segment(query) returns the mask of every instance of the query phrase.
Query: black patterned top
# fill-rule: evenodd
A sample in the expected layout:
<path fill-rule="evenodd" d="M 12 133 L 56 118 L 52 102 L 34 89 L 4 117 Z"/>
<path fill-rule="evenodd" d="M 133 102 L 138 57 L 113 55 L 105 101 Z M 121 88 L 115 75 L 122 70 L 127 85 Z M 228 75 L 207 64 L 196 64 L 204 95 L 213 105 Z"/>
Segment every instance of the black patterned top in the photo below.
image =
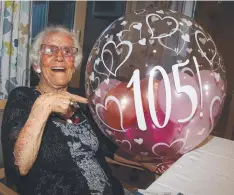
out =
<path fill-rule="evenodd" d="M 2 127 L 2 143 L 5 166 L 7 181 L 9 185 L 16 185 L 19 193 L 22 195 L 114 195 L 122 195 L 122 186 L 111 176 L 111 172 L 105 160 L 105 156 L 113 158 L 113 153 L 117 149 L 109 140 L 102 135 L 93 121 L 86 106 L 80 106 L 75 114 L 80 118 L 78 124 L 70 124 L 65 122 L 55 115 L 51 115 L 48 119 L 44 132 L 38 156 L 33 166 L 26 176 L 20 176 L 18 169 L 14 164 L 14 158 L 13 149 L 18 135 L 25 123 L 30 113 L 33 103 L 40 94 L 35 88 L 22 87 L 18 87 L 10 93 L 4 113 Z M 75 93 L 75 89 L 69 89 L 69 92 Z M 75 94 L 79 94 L 77 89 Z"/>

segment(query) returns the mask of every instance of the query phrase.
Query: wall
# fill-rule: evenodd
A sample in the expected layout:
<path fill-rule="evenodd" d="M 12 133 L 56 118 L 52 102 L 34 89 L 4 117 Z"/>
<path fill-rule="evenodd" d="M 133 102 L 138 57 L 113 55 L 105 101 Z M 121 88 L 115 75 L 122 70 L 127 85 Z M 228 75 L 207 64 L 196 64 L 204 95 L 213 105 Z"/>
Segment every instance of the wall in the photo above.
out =
<path fill-rule="evenodd" d="M 224 63 L 225 63 L 228 82 L 228 92 L 226 100 L 222 114 L 220 119 L 214 131 L 215 135 L 223 137 L 225 133 L 225 129 L 227 122 L 229 111 L 229 107 L 232 96 L 232 93 L 234 93 L 234 84 L 233 86 L 234 79 L 233 72 L 234 74 L 233 58 L 232 60 L 233 54 L 234 32 L 234 16 L 233 12 L 234 8 L 234 2 L 215 2 L 201 1 L 197 3 L 195 18 L 210 34 L 214 40 L 218 48 L 224 59 Z"/>

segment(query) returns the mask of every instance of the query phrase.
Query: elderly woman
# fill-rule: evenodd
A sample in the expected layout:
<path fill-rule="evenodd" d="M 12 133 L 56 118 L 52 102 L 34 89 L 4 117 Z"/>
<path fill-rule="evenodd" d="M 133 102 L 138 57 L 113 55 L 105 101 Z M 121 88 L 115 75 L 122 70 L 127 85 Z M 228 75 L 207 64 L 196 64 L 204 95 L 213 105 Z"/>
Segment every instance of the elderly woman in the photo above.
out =
<path fill-rule="evenodd" d="M 39 34 L 34 42 L 30 56 L 31 61 L 34 69 L 40 76 L 40 81 L 37 87 L 18 87 L 10 92 L 4 114 L 2 128 L 2 141 L 7 181 L 9 185 L 15 185 L 18 192 L 22 195 L 101 195 L 123 194 L 123 189 L 119 182 L 111 176 L 111 172 L 105 160 L 105 156 L 116 157 L 114 154 L 116 148 L 103 136 L 92 121 L 86 106 L 87 100 L 79 95 L 79 91 L 70 89 L 68 85 L 76 68 L 81 61 L 81 51 L 74 35 L 67 30 L 61 27 L 49 27 Z"/>

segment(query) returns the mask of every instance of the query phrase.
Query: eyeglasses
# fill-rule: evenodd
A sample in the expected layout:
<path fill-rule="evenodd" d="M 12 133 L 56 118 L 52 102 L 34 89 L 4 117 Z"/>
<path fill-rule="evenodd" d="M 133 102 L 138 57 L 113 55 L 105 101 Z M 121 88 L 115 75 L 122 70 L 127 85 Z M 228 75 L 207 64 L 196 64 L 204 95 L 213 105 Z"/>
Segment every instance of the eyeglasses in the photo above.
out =
<path fill-rule="evenodd" d="M 79 49 L 71 46 L 65 46 L 61 47 L 53 45 L 49 45 L 43 44 L 41 46 L 41 50 L 44 54 L 49 55 L 57 55 L 60 49 L 61 49 L 62 53 L 64 57 L 72 57 L 77 54 L 78 50 Z"/>

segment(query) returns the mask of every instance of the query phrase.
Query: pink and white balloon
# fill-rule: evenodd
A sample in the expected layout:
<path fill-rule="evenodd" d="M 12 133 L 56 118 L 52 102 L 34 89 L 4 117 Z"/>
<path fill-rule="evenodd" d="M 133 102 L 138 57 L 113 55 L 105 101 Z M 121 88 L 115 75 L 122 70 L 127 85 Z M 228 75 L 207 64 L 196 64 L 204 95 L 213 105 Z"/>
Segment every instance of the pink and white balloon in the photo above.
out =
<path fill-rule="evenodd" d="M 222 58 L 213 40 L 198 23 L 180 13 L 170 10 L 160 10 L 154 9 L 136 11 L 113 22 L 99 37 L 91 52 L 86 73 L 86 93 L 90 101 L 89 106 L 92 112 L 93 116 L 99 127 L 111 140 L 124 150 L 133 154 L 139 155 L 154 159 L 163 159 L 181 155 L 199 145 L 212 131 L 215 124 L 219 118 L 224 102 L 226 91 L 226 75 Z"/>

